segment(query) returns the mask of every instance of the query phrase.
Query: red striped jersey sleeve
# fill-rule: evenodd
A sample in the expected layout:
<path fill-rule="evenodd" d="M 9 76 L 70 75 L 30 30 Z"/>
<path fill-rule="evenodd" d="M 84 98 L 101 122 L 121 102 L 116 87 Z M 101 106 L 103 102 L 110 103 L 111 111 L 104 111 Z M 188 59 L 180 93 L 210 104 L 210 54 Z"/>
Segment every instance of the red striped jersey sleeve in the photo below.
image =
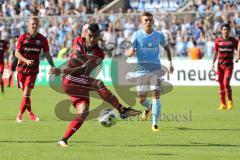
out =
<path fill-rule="evenodd" d="M 219 43 L 218 37 L 215 41 L 214 47 L 214 51 L 217 52 L 218 52 L 219 48 L 218 42 Z"/>
<path fill-rule="evenodd" d="M 49 52 L 50 48 L 49 50 L 49 44 L 46 38 L 44 36 L 43 39 L 43 43 L 42 41 L 43 48 L 43 52 Z"/>
<path fill-rule="evenodd" d="M 19 36 L 19 37 L 17 41 L 17 44 L 16 49 L 20 51 L 22 50 L 23 39 L 24 35 L 23 35 Z"/>

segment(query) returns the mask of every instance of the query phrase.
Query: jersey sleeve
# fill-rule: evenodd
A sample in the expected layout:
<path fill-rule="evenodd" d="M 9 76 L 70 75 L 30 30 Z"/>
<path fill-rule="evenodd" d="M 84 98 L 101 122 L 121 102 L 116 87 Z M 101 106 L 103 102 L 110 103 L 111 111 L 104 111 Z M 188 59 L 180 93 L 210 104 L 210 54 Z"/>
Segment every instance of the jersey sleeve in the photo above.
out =
<path fill-rule="evenodd" d="M 101 64 L 105 56 L 104 52 L 101 50 L 97 50 L 93 57 L 92 57 L 94 64 L 94 68 Z"/>
<path fill-rule="evenodd" d="M 214 47 L 214 51 L 217 52 L 218 52 L 218 47 L 219 49 L 218 43 L 218 39 L 216 39 L 215 42 Z"/>
<path fill-rule="evenodd" d="M 49 45 L 47 40 L 44 36 L 42 44 L 43 46 L 43 51 L 45 52 L 49 52 L 50 48 L 49 50 Z"/>
<path fill-rule="evenodd" d="M 19 36 L 19 37 L 17 41 L 16 49 L 20 51 L 22 50 L 23 39 L 23 35 Z"/>
<path fill-rule="evenodd" d="M 237 39 L 233 38 L 234 49 L 235 47 L 236 51 L 238 49 L 238 45 L 239 41 Z"/>
<path fill-rule="evenodd" d="M 165 46 L 167 45 L 166 39 L 164 35 L 161 33 L 159 33 L 160 43 L 160 45 Z"/>
<path fill-rule="evenodd" d="M 132 48 L 137 48 L 137 32 L 134 32 L 132 38 L 131 37 Z"/>

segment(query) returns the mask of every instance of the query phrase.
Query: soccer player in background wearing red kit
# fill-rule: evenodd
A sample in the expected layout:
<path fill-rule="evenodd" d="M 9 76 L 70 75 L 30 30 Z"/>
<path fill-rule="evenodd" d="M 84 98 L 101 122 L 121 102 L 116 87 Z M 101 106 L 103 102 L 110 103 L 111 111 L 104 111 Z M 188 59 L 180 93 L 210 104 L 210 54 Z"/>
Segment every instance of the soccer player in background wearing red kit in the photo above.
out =
<path fill-rule="evenodd" d="M 233 108 L 232 91 L 230 84 L 230 82 L 232 74 L 234 64 L 233 63 L 234 53 L 235 49 L 238 50 L 236 61 L 237 62 L 240 58 L 240 53 L 239 49 L 240 45 L 236 39 L 230 36 L 230 25 L 228 24 L 223 24 L 221 27 L 221 34 L 223 35 L 215 39 L 215 44 L 212 69 L 213 71 L 215 67 L 214 63 L 218 57 L 218 64 L 217 69 L 218 81 L 220 86 L 220 90 L 219 92 L 221 101 L 220 105 L 218 109 L 221 110 L 226 109 L 230 110 Z M 228 99 L 228 103 L 226 106 L 226 93 L 227 95 Z"/>
<path fill-rule="evenodd" d="M 8 43 L 9 45 L 8 41 L 2 40 L 1 39 L 1 30 L 0 32 L 0 79 L 1 93 L 2 93 L 1 95 L 3 98 L 4 92 L 4 82 L 2 78 L 4 69 L 4 58 L 6 55 L 6 53 L 8 49 Z M 8 58 L 7 59 L 8 61 Z M 8 62 L 7 63 L 8 65 Z"/>
<path fill-rule="evenodd" d="M 28 25 L 29 32 L 21 35 L 20 36 L 17 43 L 15 56 L 17 57 L 19 61 L 17 67 L 17 71 L 18 87 L 23 89 L 22 90 L 23 94 L 22 95 L 22 99 L 19 112 L 16 117 L 16 121 L 18 122 L 22 122 L 22 117 L 25 110 L 27 110 L 29 114 L 29 118 L 33 121 L 38 121 L 39 119 L 32 111 L 31 104 L 31 100 L 30 98 L 31 92 L 34 87 L 35 82 L 37 75 L 39 71 L 39 65 L 40 61 L 39 57 L 42 50 L 45 54 L 46 58 L 48 62 L 53 68 L 55 67 L 51 56 L 49 52 L 49 47 L 47 39 L 42 35 L 43 34 L 38 33 L 39 23 L 39 19 L 40 18 L 32 16 L 34 17 L 30 17 Z"/>
<path fill-rule="evenodd" d="M 62 79 L 63 83 L 63 89 L 65 93 L 69 95 L 73 105 L 77 109 L 77 114 L 76 118 L 71 121 L 62 139 L 58 141 L 58 145 L 63 147 L 67 147 L 68 145 L 67 141 L 83 124 L 89 112 L 90 99 L 89 96 L 89 91 L 96 91 L 100 95 L 102 99 L 109 103 L 116 108 L 119 112 L 122 119 L 126 118 L 130 116 L 135 116 L 141 114 L 141 111 L 136 110 L 129 107 L 125 107 L 120 104 L 116 96 L 113 95 L 107 88 L 102 81 L 94 78 L 90 76 L 91 71 L 99 65 L 100 65 L 105 56 L 103 50 L 99 48 L 98 43 L 100 36 L 100 30 L 98 24 L 94 23 L 89 24 L 84 35 L 84 37 L 78 36 L 73 40 L 73 45 L 72 50 L 68 64 L 67 68 L 62 71 L 56 68 L 50 68 L 50 73 L 57 75 L 63 73 Z"/>

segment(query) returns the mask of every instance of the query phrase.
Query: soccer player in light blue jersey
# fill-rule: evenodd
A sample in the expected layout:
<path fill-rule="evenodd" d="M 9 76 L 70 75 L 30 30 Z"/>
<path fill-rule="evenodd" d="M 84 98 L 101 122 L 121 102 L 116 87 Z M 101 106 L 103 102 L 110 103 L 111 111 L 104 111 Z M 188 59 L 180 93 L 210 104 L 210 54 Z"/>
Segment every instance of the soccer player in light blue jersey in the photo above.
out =
<path fill-rule="evenodd" d="M 148 12 L 144 12 L 141 16 L 141 20 L 143 25 L 143 29 L 137 31 L 133 34 L 132 39 L 132 46 L 126 53 L 128 57 L 136 56 L 137 60 L 137 67 L 136 71 L 137 79 L 137 90 L 140 102 L 141 105 L 145 107 L 145 111 L 142 117 L 142 120 L 145 121 L 149 119 L 152 112 L 152 131 L 159 131 L 158 124 L 158 120 L 160 113 L 161 106 L 160 102 L 161 76 L 161 65 L 159 56 L 160 48 L 160 44 L 167 53 L 167 57 L 170 63 L 169 68 L 170 73 L 172 73 L 174 69 L 172 65 L 170 48 L 169 47 L 163 34 L 153 29 L 154 21 L 152 13 Z M 147 96 L 147 91 L 152 91 L 153 95 L 152 104 L 150 102 Z"/>

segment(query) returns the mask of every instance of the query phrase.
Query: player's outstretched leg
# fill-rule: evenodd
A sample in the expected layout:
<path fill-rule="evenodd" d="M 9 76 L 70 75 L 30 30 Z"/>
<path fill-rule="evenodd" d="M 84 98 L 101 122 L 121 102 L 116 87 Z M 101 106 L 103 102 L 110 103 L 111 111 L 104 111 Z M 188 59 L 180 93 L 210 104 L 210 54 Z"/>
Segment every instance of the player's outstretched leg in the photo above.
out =
<path fill-rule="evenodd" d="M 119 102 L 118 98 L 114 95 L 113 96 L 112 92 L 105 87 L 102 81 L 99 81 L 95 84 L 97 84 L 97 93 L 101 96 L 103 100 L 109 103 L 119 111 L 120 115 L 121 118 L 123 119 L 127 118 L 131 116 L 136 116 L 141 114 L 142 112 L 139 110 L 134 109 L 130 107 L 123 107 Z"/>
<path fill-rule="evenodd" d="M 136 116 L 141 114 L 142 112 L 142 111 L 134 109 L 130 107 L 122 107 L 120 111 L 119 110 L 120 116 L 120 118 L 125 119 L 131 116 Z"/>

